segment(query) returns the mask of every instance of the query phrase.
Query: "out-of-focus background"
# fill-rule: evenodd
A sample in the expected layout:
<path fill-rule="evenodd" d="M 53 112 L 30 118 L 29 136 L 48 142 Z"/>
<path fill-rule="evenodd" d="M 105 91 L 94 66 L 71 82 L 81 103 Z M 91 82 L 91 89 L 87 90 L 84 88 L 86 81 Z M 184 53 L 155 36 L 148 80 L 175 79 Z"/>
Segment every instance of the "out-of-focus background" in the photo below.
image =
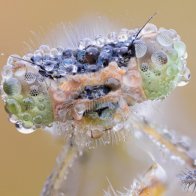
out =
<path fill-rule="evenodd" d="M 195 102 L 196 98 L 196 27 L 196 4 L 194 0 L 185 1 L 169 0 L 160 1 L 154 0 L 143 1 L 123 0 L 119 1 L 107 0 L 84 0 L 76 1 L 60 0 L 56 1 L 40 0 L 29 1 L 21 0 L 14 1 L 8 0 L 0 0 L 0 54 L 5 53 L 0 56 L 0 66 L 3 67 L 9 54 L 22 54 L 27 51 L 24 42 L 28 42 L 32 37 L 30 32 L 40 32 L 40 28 L 47 33 L 48 29 L 62 22 L 72 22 L 79 21 L 81 17 L 87 16 L 91 17 L 94 14 L 108 17 L 112 21 L 116 21 L 122 26 L 131 28 L 141 26 L 148 17 L 157 11 L 158 15 L 152 20 L 156 25 L 175 29 L 181 36 L 183 41 L 186 43 L 188 52 L 188 64 L 192 74 L 192 78 L 189 85 L 183 88 L 177 89 L 163 104 L 159 113 L 160 115 L 157 121 L 182 133 L 185 133 L 193 138 L 194 143 L 196 140 L 196 125 L 195 121 L 196 115 L 196 106 Z M 48 134 L 42 131 L 37 131 L 30 135 L 23 135 L 16 131 L 15 127 L 7 121 L 7 115 L 4 109 L 2 100 L 0 103 L 0 195 L 7 196 L 34 196 L 39 195 L 45 180 L 53 167 L 56 158 L 62 146 L 60 141 Z"/>

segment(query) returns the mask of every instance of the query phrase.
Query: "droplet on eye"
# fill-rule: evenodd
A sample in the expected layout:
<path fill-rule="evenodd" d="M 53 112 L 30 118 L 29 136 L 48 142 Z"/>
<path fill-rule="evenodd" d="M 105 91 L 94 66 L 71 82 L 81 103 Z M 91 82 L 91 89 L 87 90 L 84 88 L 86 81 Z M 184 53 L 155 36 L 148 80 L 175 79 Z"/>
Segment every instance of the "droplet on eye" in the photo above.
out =
<path fill-rule="evenodd" d="M 29 84 L 31 84 L 35 82 L 36 80 L 36 75 L 34 73 L 30 72 L 26 72 L 25 77 L 25 81 Z"/>
<path fill-rule="evenodd" d="M 15 78 L 11 78 L 7 80 L 3 83 L 3 88 L 4 92 L 8 95 L 17 95 L 21 93 L 21 88 L 22 90 L 21 84 L 19 80 Z"/>
<path fill-rule="evenodd" d="M 28 93 L 32 96 L 38 96 L 40 94 L 40 90 L 38 86 L 34 85 L 30 87 L 30 92 Z"/>
<path fill-rule="evenodd" d="M 172 39 L 169 31 L 165 30 L 160 32 L 159 33 L 156 38 L 159 44 L 165 47 L 168 47 L 172 45 L 173 43 L 173 39 Z"/>
<path fill-rule="evenodd" d="M 151 59 L 152 63 L 156 66 L 161 66 L 165 64 L 167 64 L 168 60 L 168 58 L 166 54 L 162 51 L 157 51 L 159 52 L 154 52 L 151 57 Z"/>
<path fill-rule="evenodd" d="M 146 44 L 142 41 L 138 41 L 136 42 L 135 43 L 135 49 L 136 57 L 139 58 L 143 57 L 146 53 L 147 52 L 147 48 Z"/>
<path fill-rule="evenodd" d="M 182 76 L 179 77 L 179 81 L 177 85 L 179 86 L 183 86 L 187 85 L 191 77 L 190 70 L 186 67 Z"/>
<path fill-rule="evenodd" d="M 148 63 L 143 63 L 140 65 L 140 69 L 143 73 L 144 72 L 148 71 L 149 67 Z"/>

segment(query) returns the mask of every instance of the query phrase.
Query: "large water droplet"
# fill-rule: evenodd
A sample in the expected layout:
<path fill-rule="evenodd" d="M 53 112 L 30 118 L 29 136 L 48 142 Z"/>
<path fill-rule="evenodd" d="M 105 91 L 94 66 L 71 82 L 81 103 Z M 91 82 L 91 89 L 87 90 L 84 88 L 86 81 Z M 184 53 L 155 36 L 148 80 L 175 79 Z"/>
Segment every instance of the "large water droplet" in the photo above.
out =
<path fill-rule="evenodd" d="M 21 84 L 19 80 L 15 78 L 9 78 L 11 79 L 7 79 L 3 84 L 3 88 L 4 92 L 8 95 L 17 95 L 21 93 L 21 88 L 22 90 Z"/>
<path fill-rule="evenodd" d="M 138 41 L 136 42 L 135 43 L 135 49 L 136 57 L 139 58 L 143 57 L 146 53 L 147 52 L 147 48 L 146 44 L 142 41 Z"/>
<path fill-rule="evenodd" d="M 172 39 L 169 31 L 166 30 L 164 31 L 159 32 L 159 33 L 156 38 L 159 44 L 165 47 L 167 47 L 172 46 L 173 42 L 173 39 Z"/>
<path fill-rule="evenodd" d="M 152 63 L 156 66 L 161 66 L 165 64 L 167 64 L 168 60 L 166 53 L 165 53 L 162 51 L 157 51 L 159 52 L 154 52 L 151 57 L 151 59 Z"/>

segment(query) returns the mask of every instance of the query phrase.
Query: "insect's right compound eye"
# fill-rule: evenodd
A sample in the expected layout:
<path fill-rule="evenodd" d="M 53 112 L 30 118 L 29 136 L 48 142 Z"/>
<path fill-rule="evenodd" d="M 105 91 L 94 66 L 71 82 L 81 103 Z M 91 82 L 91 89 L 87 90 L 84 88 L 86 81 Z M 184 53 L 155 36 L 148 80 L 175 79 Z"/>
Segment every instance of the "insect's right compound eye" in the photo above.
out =
<path fill-rule="evenodd" d="M 188 83 L 190 76 L 190 72 L 186 65 L 186 61 L 187 55 L 186 48 L 185 44 L 181 41 L 180 37 L 175 31 L 171 29 L 169 30 L 161 28 L 159 29 L 155 28 L 155 25 L 149 24 L 141 31 L 141 38 L 135 42 L 135 49 L 138 66 L 142 77 L 142 81 L 144 92 L 148 100 L 149 99 L 156 99 L 163 98 L 169 94 L 176 86 L 182 86 Z"/>

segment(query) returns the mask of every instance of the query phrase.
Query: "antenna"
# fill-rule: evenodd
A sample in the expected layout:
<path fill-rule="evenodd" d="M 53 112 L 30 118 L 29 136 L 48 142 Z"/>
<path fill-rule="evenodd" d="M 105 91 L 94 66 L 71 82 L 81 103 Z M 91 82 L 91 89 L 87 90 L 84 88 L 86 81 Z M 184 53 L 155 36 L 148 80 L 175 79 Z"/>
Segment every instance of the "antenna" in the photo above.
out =
<path fill-rule="evenodd" d="M 157 12 L 155 12 L 145 23 L 139 30 L 135 36 L 134 40 L 138 37 L 140 33 L 149 22 L 157 15 Z"/>
<path fill-rule="evenodd" d="M 11 55 L 10 57 L 20 60 L 25 62 L 39 66 L 40 66 L 40 65 L 28 60 L 26 60 L 22 58 L 14 56 Z"/>

